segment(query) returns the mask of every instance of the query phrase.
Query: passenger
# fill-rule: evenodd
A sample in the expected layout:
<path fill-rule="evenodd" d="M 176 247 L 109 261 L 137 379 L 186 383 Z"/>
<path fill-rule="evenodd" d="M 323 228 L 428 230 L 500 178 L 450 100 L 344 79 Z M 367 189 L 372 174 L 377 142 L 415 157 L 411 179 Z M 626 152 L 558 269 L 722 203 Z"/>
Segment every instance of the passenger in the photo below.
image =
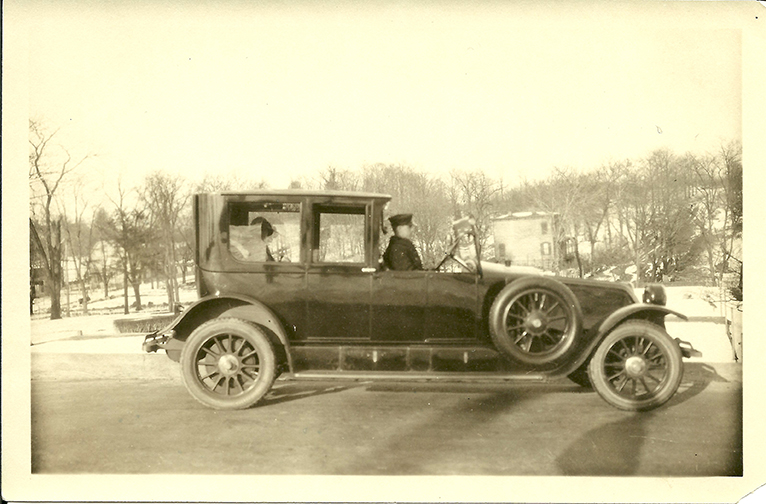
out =
<path fill-rule="evenodd" d="M 243 234 L 239 242 L 232 236 L 230 249 L 233 256 L 240 260 L 251 262 L 259 262 L 276 261 L 268 248 L 277 233 L 269 221 L 259 215 L 251 221 L 250 225 Z"/>
<path fill-rule="evenodd" d="M 383 255 L 384 265 L 389 269 L 398 271 L 419 270 L 423 270 L 422 262 L 416 249 L 410 239 L 412 231 L 412 214 L 399 214 L 388 218 L 394 231 L 394 236 L 391 237 L 387 248 Z"/>

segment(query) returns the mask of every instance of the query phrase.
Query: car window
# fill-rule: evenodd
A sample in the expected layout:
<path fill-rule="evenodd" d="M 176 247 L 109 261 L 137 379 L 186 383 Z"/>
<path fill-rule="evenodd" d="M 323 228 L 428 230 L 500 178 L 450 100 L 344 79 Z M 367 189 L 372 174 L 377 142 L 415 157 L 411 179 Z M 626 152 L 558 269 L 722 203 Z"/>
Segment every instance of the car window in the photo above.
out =
<path fill-rule="evenodd" d="M 339 263 L 365 263 L 365 206 L 348 207 L 328 206 L 319 206 L 315 215 L 318 220 L 318 236 L 315 235 L 317 247 L 313 250 L 313 258 L 314 262 Z"/>
<path fill-rule="evenodd" d="M 229 251 L 234 258 L 243 262 L 294 262 L 299 260 L 300 250 L 300 203 L 232 202 L 229 206 Z"/>

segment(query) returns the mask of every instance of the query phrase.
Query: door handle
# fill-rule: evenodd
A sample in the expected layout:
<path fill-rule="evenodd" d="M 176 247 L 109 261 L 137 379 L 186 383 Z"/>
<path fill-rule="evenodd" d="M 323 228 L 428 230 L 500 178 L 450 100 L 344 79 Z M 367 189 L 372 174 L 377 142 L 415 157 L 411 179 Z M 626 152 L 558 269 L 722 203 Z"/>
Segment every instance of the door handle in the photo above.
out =
<path fill-rule="evenodd" d="M 362 272 L 367 273 L 373 273 L 377 271 L 377 269 L 373 267 L 363 267 L 361 270 Z"/>

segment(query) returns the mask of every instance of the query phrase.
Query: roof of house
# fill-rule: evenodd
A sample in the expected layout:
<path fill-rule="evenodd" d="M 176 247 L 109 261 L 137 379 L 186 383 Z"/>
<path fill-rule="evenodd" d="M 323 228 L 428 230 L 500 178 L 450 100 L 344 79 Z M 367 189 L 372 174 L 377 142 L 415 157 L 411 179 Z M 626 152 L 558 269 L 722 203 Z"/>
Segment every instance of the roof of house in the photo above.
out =
<path fill-rule="evenodd" d="M 498 216 L 492 219 L 496 221 L 501 220 L 515 220 L 528 219 L 548 217 L 553 216 L 558 214 L 553 212 L 537 211 L 527 211 L 525 212 L 515 212 Z"/>

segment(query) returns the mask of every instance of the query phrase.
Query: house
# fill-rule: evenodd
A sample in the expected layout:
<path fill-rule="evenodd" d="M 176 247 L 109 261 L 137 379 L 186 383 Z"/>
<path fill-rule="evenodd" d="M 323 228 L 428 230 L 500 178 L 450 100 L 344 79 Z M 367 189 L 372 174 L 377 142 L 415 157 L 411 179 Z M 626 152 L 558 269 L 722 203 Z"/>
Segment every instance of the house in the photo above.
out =
<path fill-rule="evenodd" d="M 536 212 L 517 212 L 499 216 L 493 219 L 493 226 L 495 257 L 498 261 L 515 265 L 532 266 L 544 269 L 554 269 L 562 258 L 566 259 L 570 248 L 575 246 L 567 240 L 558 246 L 556 245 L 559 234 L 559 215 L 555 213 L 538 211 Z"/>

